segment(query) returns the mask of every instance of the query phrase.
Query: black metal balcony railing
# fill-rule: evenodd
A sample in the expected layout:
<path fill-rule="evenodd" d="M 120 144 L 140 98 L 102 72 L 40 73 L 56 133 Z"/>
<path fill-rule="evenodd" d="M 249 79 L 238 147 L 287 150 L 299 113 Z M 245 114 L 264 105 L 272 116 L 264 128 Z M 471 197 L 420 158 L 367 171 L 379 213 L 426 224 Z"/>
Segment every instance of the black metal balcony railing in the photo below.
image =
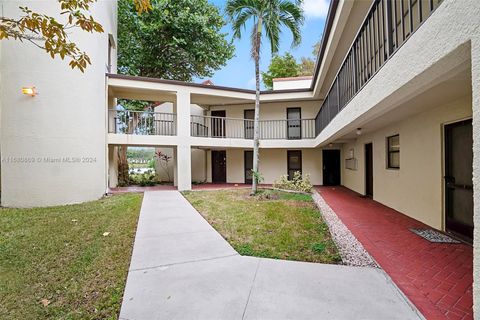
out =
<path fill-rule="evenodd" d="M 191 117 L 191 135 L 197 137 L 227 138 L 246 139 L 253 139 L 254 131 L 254 120 L 248 119 L 218 117 L 193 115 Z M 296 119 L 294 120 L 282 119 L 280 120 L 259 120 L 259 131 L 260 139 L 313 139 L 315 136 L 315 119 Z"/>
<path fill-rule="evenodd" d="M 412 34 L 431 14 L 440 4 L 442 0 L 374 0 L 372 5 L 329 90 L 315 119 L 315 137 L 319 134 L 362 88 Z"/>
<path fill-rule="evenodd" d="M 176 114 L 170 113 L 165 113 L 141 111 L 129 111 L 109 110 L 108 129 L 108 133 L 143 135 L 167 135 L 169 136 L 176 135 Z"/>

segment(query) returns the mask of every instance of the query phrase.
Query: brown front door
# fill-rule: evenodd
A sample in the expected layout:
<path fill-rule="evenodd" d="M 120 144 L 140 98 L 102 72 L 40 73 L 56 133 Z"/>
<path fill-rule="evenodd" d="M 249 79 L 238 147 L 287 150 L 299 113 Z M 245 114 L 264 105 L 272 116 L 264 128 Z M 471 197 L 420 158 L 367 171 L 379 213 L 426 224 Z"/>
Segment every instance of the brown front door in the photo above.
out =
<path fill-rule="evenodd" d="M 461 236 L 468 241 L 472 241 L 473 237 L 473 182 L 472 178 L 473 164 L 473 145 L 472 120 L 467 120 L 445 126 L 445 209 L 446 213 L 445 222 L 447 231 L 452 232 Z"/>
<path fill-rule="evenodd" d="M 245 139 L 253 139 L 254 137 L 254 120 L 255 110 L 253 109 L 247 109 L 249 110 L 244 110 L 244 135 Z"/>
<path fill-rule="evenodd" d="M 225 127 L 225 121 L 226 113 L 223 109 L 222 111 L 212 111 L 211 114 L 211 123 L 212 137 L 218 137 L 222 138 L 225 137 L 226 128 Z"/>
<path fill-rule="evenodd" d="M 365 195 L 369 197 L 373 197 L 373 145 L 374 144 L 370 143 L 365 145 Z"/>
<path fill-rule="evenodd" d="M 244 170 L 245 170 L 244 174 L 245 178 L 245 183 L 248 184 L 252 184 L 253 174 L 252 176 L 253 162 L 253 151 L 247 150 L 245 151 L 244 152 Z"/>
<path fill-rule="evenodd" d="M 213 151 L 211 152 L 212 164 L 212 182 L 215 183 L 226 183 L 226 151 Z"/>
<path fill-rule="evenodd" d="M 288 150 L 287 153 L 287 169 L 288 179 L 291 180 L 293 179 L 295 172 L 299 171 L 298 172 L 302 173 L 302 155 L 301 150 Z"/>

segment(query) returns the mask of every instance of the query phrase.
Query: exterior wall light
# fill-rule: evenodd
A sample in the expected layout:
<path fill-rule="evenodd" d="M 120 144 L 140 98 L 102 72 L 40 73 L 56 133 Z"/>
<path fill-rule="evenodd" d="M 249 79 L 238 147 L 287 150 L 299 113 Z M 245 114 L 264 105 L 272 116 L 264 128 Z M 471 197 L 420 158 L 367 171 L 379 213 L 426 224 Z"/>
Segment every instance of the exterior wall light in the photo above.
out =
<path fill-rule="evenodd" d="M 361 135 L 362 133 L 362 129 L 361 128 L 357 128 L 356 133 L 357 135 Z"/>
<path fill-rule="evenodd" d="M 36 87 L 32 86 L 28 86 L 30 87 L 22 87 L 22 93 L 26 95 L 28 95 L 32 97 L 36 96 L 37 94 Z"/>

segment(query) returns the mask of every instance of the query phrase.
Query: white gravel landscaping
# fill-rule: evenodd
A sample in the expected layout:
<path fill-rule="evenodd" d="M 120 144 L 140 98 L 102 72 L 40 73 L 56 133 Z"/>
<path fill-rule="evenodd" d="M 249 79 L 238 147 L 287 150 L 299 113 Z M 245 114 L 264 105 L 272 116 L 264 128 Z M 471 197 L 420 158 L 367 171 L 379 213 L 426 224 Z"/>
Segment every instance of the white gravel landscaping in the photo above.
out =
<path fill-rule="evenodd" d="M 363 246 L 343 223 L 336 214 L 325 201 L 318 192 L 314 190 L 312 197 L 315 203 L 319 209 L 330 230 L 330 232 L 342 258 L 344 264 L 351 266 L 371 267 L 380 268 L 364 248 Z"/>

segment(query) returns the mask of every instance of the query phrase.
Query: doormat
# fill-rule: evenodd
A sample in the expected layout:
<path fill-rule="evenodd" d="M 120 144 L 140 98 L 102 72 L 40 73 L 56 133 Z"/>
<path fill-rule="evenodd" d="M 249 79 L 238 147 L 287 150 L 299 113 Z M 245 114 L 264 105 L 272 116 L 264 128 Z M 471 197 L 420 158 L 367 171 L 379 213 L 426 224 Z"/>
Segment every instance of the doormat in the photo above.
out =
<path fill-rule="evenodd" d="M 461 242 L 445 234 L 438 231 L 432 229 L 410 228 L 410 231 L 427 240 L 434 243 L 461 243 Z"/>

